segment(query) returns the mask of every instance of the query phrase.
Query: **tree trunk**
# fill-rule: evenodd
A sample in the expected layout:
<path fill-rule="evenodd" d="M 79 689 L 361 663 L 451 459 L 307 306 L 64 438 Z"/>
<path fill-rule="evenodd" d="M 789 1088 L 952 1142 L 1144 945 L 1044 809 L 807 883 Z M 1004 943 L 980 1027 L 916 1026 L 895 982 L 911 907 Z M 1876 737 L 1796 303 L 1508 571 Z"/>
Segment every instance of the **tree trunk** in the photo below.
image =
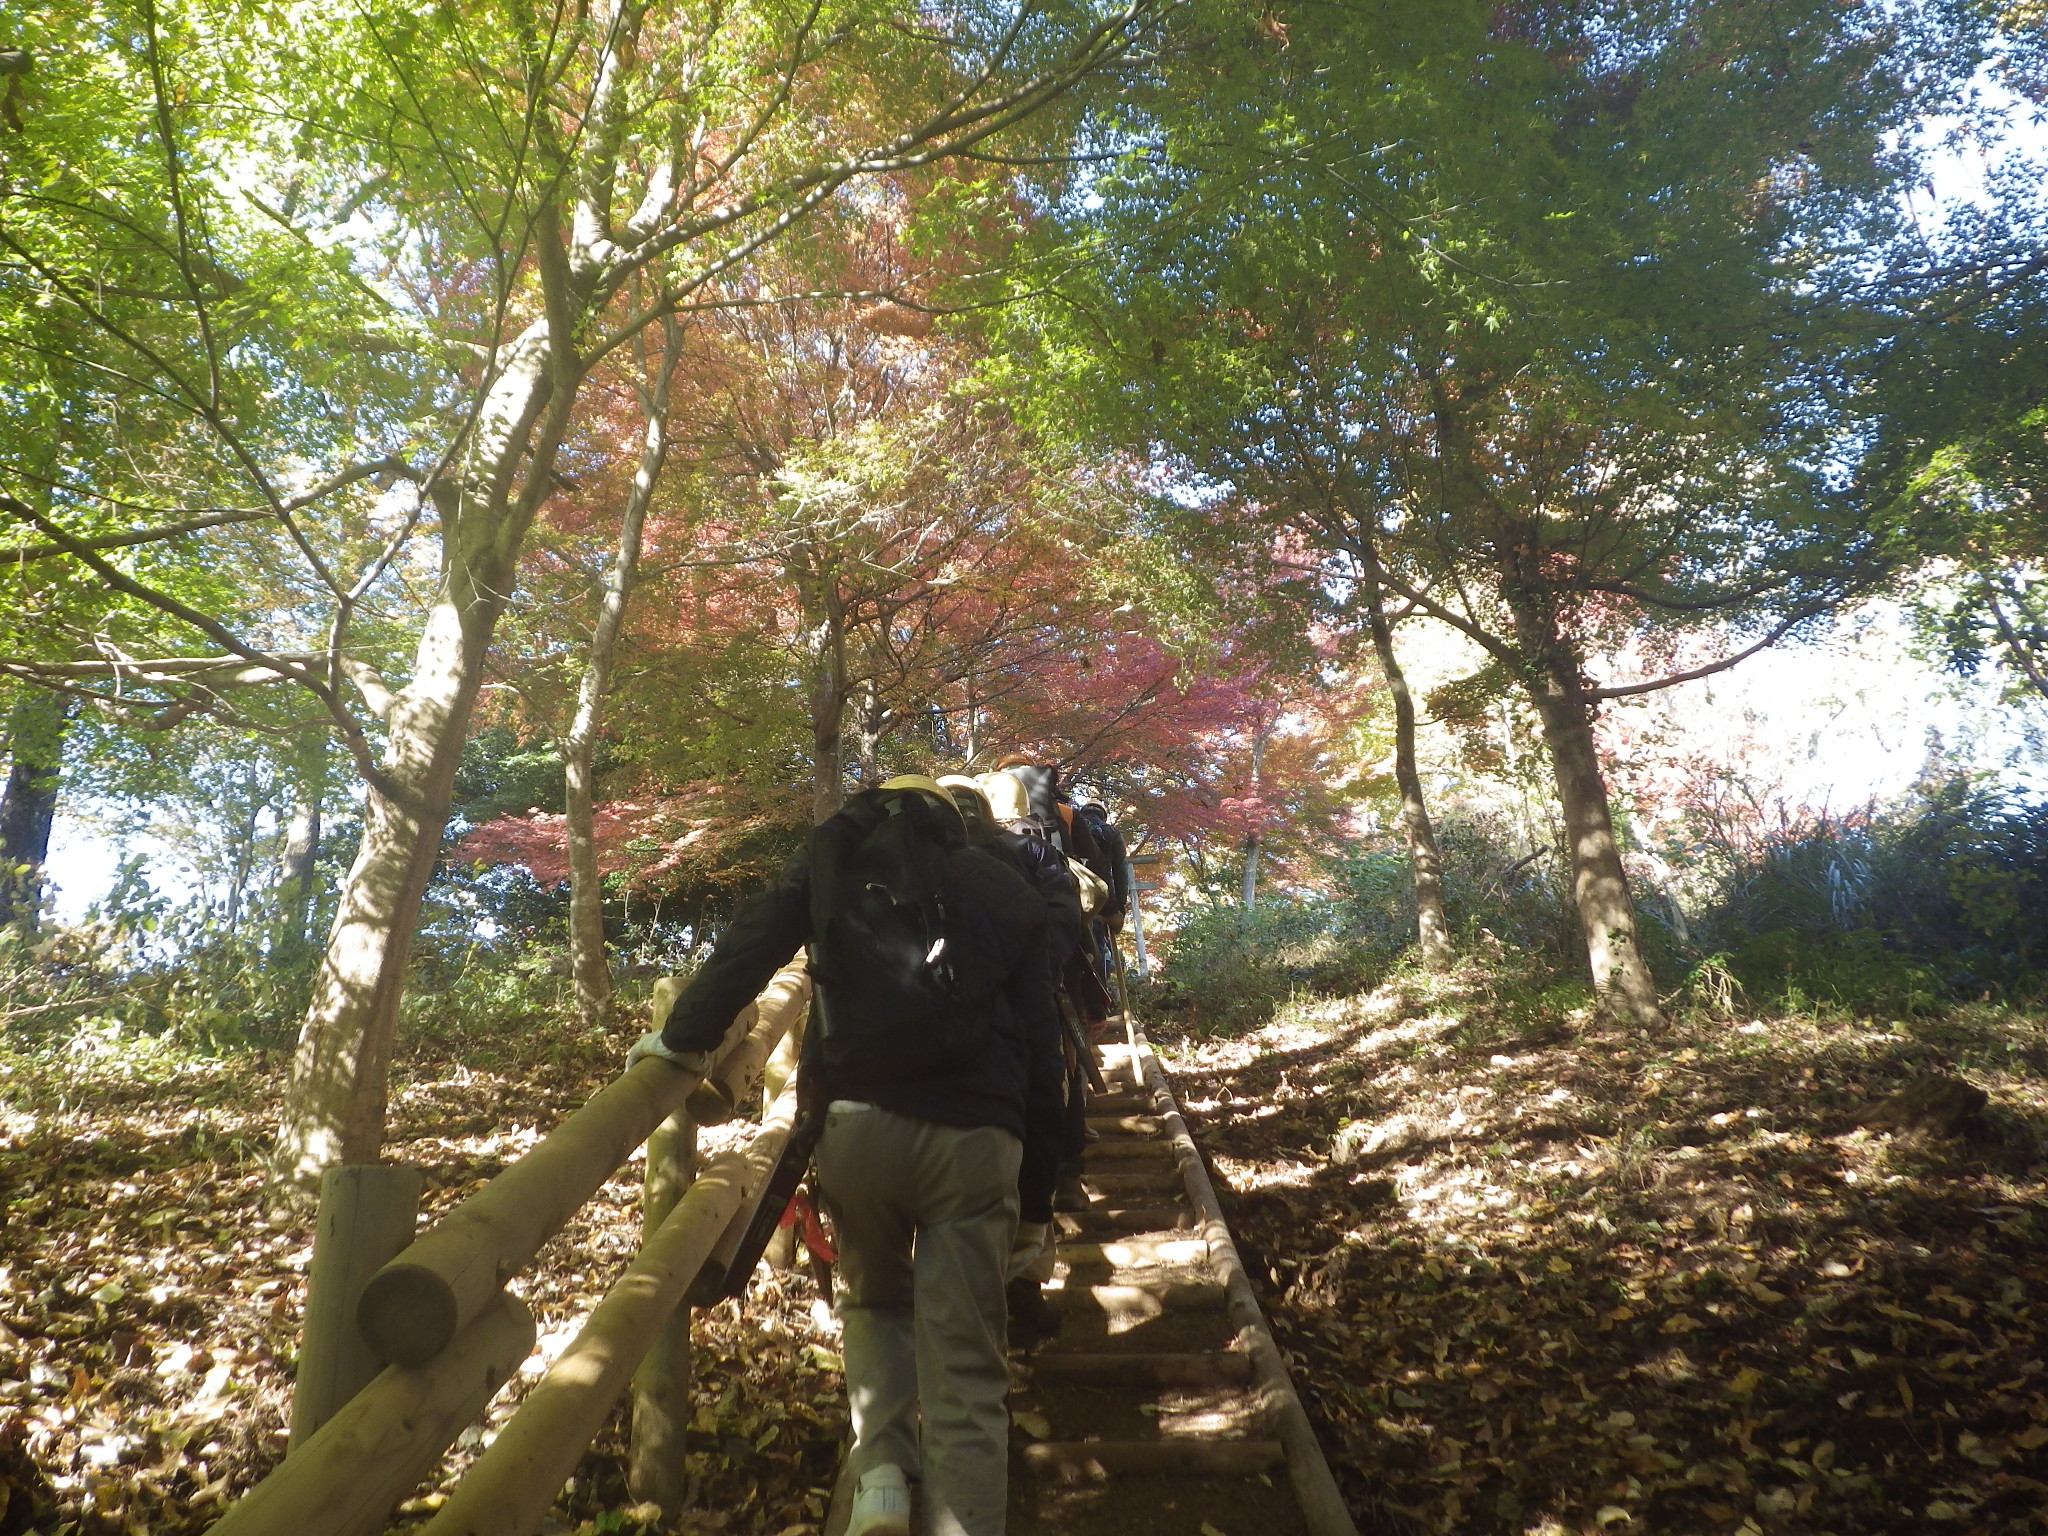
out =
<path fill-rule="evenodd" d="M 600 1029 L 612 1023 L 612 983 L 603 928 L 602 889 L 595 848 L 593 775 L 595 750 L 611 666 L 636 576 L 646 516 L 668 452 L 667 423 L 671 378 L 678 360 L 681 330 L 674 317 L 666 318 L 663 350 L 641 395 L 644 425 L 642 450 L 624 511 L 614 562 L 607 577 L 573 720 L 563 743 L 565 782 L 565 828 L 571 888 L 570 951 L 572 974 L 579 1012 L 585 1024 Z"/>
<path fill-rule="evenodd" d="M 1376 657 L 1394 707 L 1395 776 L 1401 803 L 1401 824 L 1410 865 L 1417 906 L 1418 951 L 1425 970 L 1444 971 L 1452 962 L 1452 949 L 1444 903 L 1442 855 L 1424 797 L 1416 755 L 1416 709 L 1392 642 L 1392 627 L 1385 614 L 1376 552 L 1366 547 L 1368 624 Z"/>
<path fill-rule="evenodd" d="M 421 901 L 440 852 L 461 752 L 494 627 L 513 585 L 519 548 L 535 513 L 552 488 L 552 467 L 579 381 L 543 317 L 506 349 L 504 370 L 491 386 L 474 430 L 472 451 L 458 478 L 433 488 L 444 526 L 438 594 L 421 632 L 411 682 L 381 702 L 389 734 L 379 773 L 366 789 L 362 844 L 344 887 L 300 1036 L 272 1168 L 280 1182 L 311 1187 L 329 1164 L 377 1162 L 384 1131 L 389 1062 Z"/>
<path fill-rule="evenodd" d="M 323 806 L 329 767 L 329 733 L 323 728 L 310 733 L 315 739 L 295 766 L 292 814 L 279 860 L 277 902 L 278 934 L 275 947 L 281 962 L 296 966 L 311 942 L 310 925 L 316 865 L 321 845 Z"/>
<path fill-rule="evenodd" d="M 855 757 L 856 776 L 862 788 L 873 788 L 881 781 L 880 758 L 881 744 L 889 722 L 889 717 L 876 684 L 872 680 L 861 687 L 856 730 Z"/>
<path fill-rule="evenodd" d="M 844 615 L 828 565 L 824 577 L 813 585 L 813 598 L 807 618 L 810 642 L 810 708 L 813 744 L 813 821 L 820 825 L 837 812 L 844 799 L 844 721 L 849 694 L 845 650 Z"/>
<path fill-rule="evenodd" d="M 243 784 L 245 796 L 238 825 L 233 828 L 233 854 L 224 914 L 224 926 L 231 935 L 239 925 L 249 882 L 255 867 L 255 848 L 261 807 L 257 799 L 257 787 L 252 778 Z"/>
<path fill-rule="evenodd" d="M 1575 901 L 1597 997 L 1603 1008 L 1623 1022 L 1651 1025 L 1662 1021 L 1655 980 L 1640 949 L 1635 909 L 1612 824 L 1610 804 L 1594 741 L 1592 703 L 1585 697 L 1577 655 L 1552 626 L 1543 623 L 1532 600 L 1512 594 L 1509 601 L 1527 656 L 1525 682 L 1542 722 L 1567 833 Z"/>
<path fill-rule="evenodd" d="M 1255 909 L 1258 867 L 1262 845 L 1261 831 L 1255 829 L 1247 833 L 1244 843 L 1244 868 L 1241 893 L 1242 907 L 1247 913 Z M 1261 786 L 1263 759 L 1270 727 L 1262 715 L 1253 743 L 1250 786 L 1255 799 Z"/>
<path fill-rule="evenodd" d="M 8 725 L 11 763 L 4 790 L 0 790 L 0 927 L 19 923 L 32 931 L 39 921 L 44 876 L 61 778 L 62 748 L 68 723 L 69 705 L 55 695 L 38 690 L 25 692 L 11 710 Z"/>

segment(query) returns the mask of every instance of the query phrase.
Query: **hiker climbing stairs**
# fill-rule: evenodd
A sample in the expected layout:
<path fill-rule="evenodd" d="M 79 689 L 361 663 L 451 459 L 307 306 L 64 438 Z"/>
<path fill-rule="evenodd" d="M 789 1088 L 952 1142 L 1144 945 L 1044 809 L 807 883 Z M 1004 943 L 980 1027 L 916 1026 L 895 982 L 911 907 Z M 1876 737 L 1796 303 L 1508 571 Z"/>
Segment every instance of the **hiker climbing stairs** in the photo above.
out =
<path fill-rule="evenodd" d="M 1104 1051 L 1108 1092 L 1093 1098 L 1082 1182 L 1091 1200 L 1085 1209 L 1056 1215 L 1056 1273 L 1045 1294 L 1061 1317 L 1058 1335 L 1040 1347 L 1012 1349 L 1012 1467 L 1008 1532 L 1017 1536 L 1358 1536 L 1246 1278 L 1204 1166 L 1161 1065 L 1136 1029 Z M 825 1536 L 842 1536 L 850 1509 L 852 1481 L 842 1470 Z"/>
<path fill-rule="evenodd" d="M 1058 1336 L 1032 1351 L 1013 1353 L 1011 1532 L 1221 1533 L 1225 1536 L 1350 1536 L 1355 1531 L 1266 1326 L 1165 1073 L 1140 1033 L 1105 1050 L 1108 1092 L 1093 1099 L 1082 1183 L 1091 1200 L 1086 1209 L 1057 1216 L 1056 1268 L 1047 1296 L 1062 1316 Z"/>

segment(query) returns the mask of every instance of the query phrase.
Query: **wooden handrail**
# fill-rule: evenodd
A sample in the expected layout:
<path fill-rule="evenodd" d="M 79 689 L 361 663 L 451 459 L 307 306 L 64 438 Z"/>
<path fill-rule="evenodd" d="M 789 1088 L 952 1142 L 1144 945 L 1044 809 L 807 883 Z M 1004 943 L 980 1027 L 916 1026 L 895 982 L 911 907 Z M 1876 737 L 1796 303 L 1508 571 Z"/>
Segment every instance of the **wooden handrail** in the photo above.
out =
<path fill-rule="evenodd" d="M 363 1290 L 357 1313 L 361 1333 L 381 1358 L 393 1363 L 418 1366 L 438 1354 L 619 1167 L 656 1127 L 681 1105 L 704 1078 L 660 1059 L 645 1059 L 594 1096 L 550 1134 L 373 1276 Z M 772 981 L 755 1008 L 757 1017 L 781 1011 L 784 1030 L 810 996 L 808 974 L 795 961 Z"/>
<path fill-rule="evenodd" d="M 688 1118 L 674 1113 L 700 1084 L 716 1085 L 715 1101 L 729 1106 L 753 1091 L 767 1055 L 809 1004 L 811 981 L 799 955 L 735 1018 L 705 1077 L 659 1059 L 638 1062 L 370 1279 L 356 1311 L 362 1334 L 390 1364 L 212 1527 L 225 1536 L 363 1536 L 384 1528 L 396 1503 L 415 1487 L 530 1353 L 536 1332 L 530 1311 L 501 1288 L 664 1120 L 693 1140 Z M 523 1529 L 531 1530 L 599 1426 L 635 1364 L 665 1327 L 697 1269 L 778 1159 L 795 1110 L 779 1100 L 759 1136 L 714 1163 L 668 1211 L 635 1260 L 511 1424 L 528 1426 L 499 1440 L 514 1447 L 535 1438 L 550 1457 L 568 1457 Z M 675 1159 L 666 1153 L 655 1173 L 669 1178 Z M 586 1426 L 593 1391 L 603 1400 Z"/>
<path fill-rule="evenodd" d="M 231 1507 L 209 1532 L 209 1536 L 355 1536 L 386 1529 L 394 1507 L 429 1473 L 464 1427 L 471 1423 L 531 1352 L 536 1332 L 532 1315 L 520 1300 L 501 1292 L 446 1350 L 422 1368 L 388 1367 L 289 1455 L 279 1468 Z"/>
<path fill-rule="evenodd" d="M 786 1142 L 795 1120 L 796 1095 L 793 1089 L 780 1097 L 751 1143 L 718 1158 L 698 1177 L 630 1266 L 590 1314 L 582 1330 L 532 1390 L 425 1529 L 421 1536 L 531 1536 L 604 1423 L 626 1382 L 722 1234 L 755 1203 Z"/>
<path fill-rule="evenodd" d="M 730 1044 L 700 1085 L 689 1094 L 685 1107 L 698 1125 L 723 1124 L 743 1112 L 741 1106 L 760 1088 L 767 1062 L 793 1026 L 811 991 L 805 957 L 801 955 L 774 977 L 752 1006 L 754 1020 L 748 1032 Z"/>

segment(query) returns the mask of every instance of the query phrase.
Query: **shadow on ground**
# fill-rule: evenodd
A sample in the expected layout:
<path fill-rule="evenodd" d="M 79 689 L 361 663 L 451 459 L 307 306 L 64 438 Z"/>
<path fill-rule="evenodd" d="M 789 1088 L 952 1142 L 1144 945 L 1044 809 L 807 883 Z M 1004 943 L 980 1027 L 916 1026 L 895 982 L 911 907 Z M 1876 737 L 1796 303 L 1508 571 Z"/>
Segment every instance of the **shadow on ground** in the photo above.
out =
<path fill-rule="evenodd" d="M 2048 1038 L 2040 1018 L 1986 1006 L 1917 1022 L 1683 1017 L 1654 1034 L 1494 1007 L 1486 976 L 1470 971 L 1446 983 L 1397 982 L 1366 998 L 1295 1005 L 1254 1037 L 1163 1042 L 1231 1205 L 1231 1219 L 1364 1529 L 1389 1532 L 1956 1533 L 2048 1530 L 2048 1375 L 2042 1364 L 2040 1286 L 2048 1239 Z M 1974 1082 L 1990 1101 L 1954 1135 L 1864 1125 L 1888 1094 L 1939 1075 Z"/>

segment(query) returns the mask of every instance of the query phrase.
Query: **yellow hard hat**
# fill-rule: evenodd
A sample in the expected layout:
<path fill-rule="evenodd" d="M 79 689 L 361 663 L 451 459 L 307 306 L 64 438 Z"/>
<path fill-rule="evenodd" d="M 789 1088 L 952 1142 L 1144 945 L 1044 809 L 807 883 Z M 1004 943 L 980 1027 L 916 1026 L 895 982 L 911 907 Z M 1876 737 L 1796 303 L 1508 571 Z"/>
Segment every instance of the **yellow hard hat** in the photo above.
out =
<path fill-rule="evenodd" d="M 942 787 L 938 781 L 926 775 L 914 774 L 900 774 L 885 780 L 876 787 L 882 790 L 911 790 L 930 796 L 958 815 L 958 808 L 949 792 Z"/>
<path fill-rule="evenodd" d="M 940 775 L 938 784 L 954 796 L 957 804 L 959 793 L 963 791 L 973 796 L 983 816 L 993 819 L 993 812 L 987 796 L 978 780 L 972 776 L 961 774 Z"/>
<path fill-rule="evenodd" d="M 885 780 L 877 787 L 884 790 L 919 790 L 946 799 L 950 798 L 937 780 L 921 774 L 900 774 Z"/>
<path fill-rule="evenodd" d="M 1020 779 L 1007 771 L 997 770 L 982 775 L 978 782 L 990 804 L 995 819 L 1002 822 L 1013 822 L 1028 819 L 1031 814 L 1028 792 Z"/>

